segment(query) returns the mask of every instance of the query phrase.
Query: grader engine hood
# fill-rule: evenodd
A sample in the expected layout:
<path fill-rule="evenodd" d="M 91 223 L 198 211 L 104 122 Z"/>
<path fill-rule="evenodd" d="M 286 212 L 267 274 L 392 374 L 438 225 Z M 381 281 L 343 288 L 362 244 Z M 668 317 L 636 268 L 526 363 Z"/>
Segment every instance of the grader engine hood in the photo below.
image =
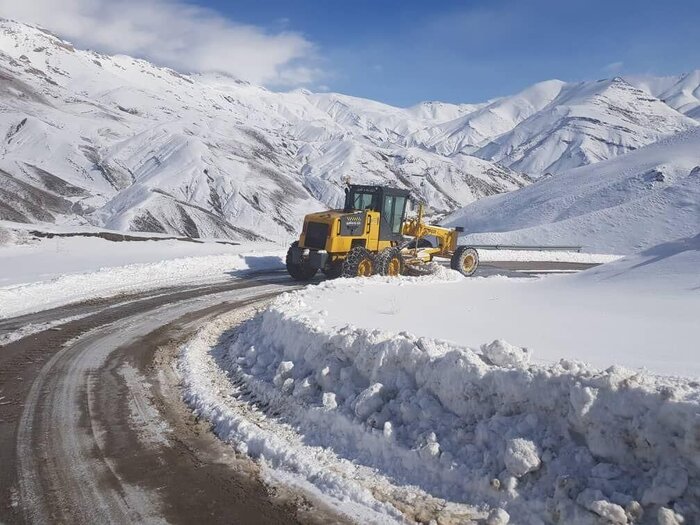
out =
<path fill-rule="evenodd" d="M 360 236 L 364 231 L 366 218 L 367 214 L 364 212 L 355 212 L 357 213 L 342 214 L 340 217 L 340 236 Z"/>
<path fill-rule="evenodd" d="M 345 212 L 341 210 L 330 210 L 332 211 L 310 214 L 306 216 L 300 246 L 307 248 L 318 249 L 326 249 L 326 243 L 329 237 L 341 236 L 352 237 L 361 236 L 365 230 L 367 213 L 363 211 L 351 212 Z"/>

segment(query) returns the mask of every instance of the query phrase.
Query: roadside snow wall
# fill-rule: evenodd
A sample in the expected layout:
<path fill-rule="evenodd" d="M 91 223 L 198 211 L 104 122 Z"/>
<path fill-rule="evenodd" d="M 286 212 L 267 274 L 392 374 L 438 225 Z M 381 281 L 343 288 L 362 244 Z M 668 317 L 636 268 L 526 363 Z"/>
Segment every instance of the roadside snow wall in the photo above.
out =
<path fill-rule="evenodd" d="M 247 385 L 276 415 L 302 435 L 305 444 L 332 448 L 338 455 L 379 470 L 398 484 L 413 484 L 436 496 L 454 502 L 503 508 L 514 517 L 511 523 L 654 523 L 666 516 L 700 523 L 700 385 L 689 380 L 660 377 L 616 367 L 601 371 L 569 360 L 546 366 L 529 364 L 530 353 L 500 340 L 473 350 L 438 340 L 346 327 L 338 331 L 326 330 L 303 291 L 281 295 L 269 308 L 245 324 L 219 363 Z M 247 443 L 246 450 L 255 456 L 256 445 Z"/>

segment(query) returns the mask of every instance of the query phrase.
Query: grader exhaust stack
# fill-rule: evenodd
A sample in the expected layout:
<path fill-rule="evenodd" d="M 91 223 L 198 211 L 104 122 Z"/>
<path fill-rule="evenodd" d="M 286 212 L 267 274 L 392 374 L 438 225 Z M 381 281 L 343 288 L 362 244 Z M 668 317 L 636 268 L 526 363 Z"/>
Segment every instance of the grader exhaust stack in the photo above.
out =
<path fill-rule="evenodd" d="M 296 280 L 310 280 L 320 269 L 328 278 L 379 275 L 422 274 L 431 272 L 433 266 L 429 264 L 436 258 L 450 259 L 451 267 L 466 276 L 473 275 L 478 265 L 478 253 L 473 247 L 457 246 L 459 230 L 426 224 L 423 217 L 423 206 L 419 206 L 417 217 L 406 219 L 406 206 L 409 199 L 409 191 L 390 187 L 365 185 L 349 185 L 346 190 L 345 208 L 306 215 L 300 239 L 292 244 L 287 254 L 286 263 L 288 272 Z M 425 238 L 434 239 L 435 246 Z"/>

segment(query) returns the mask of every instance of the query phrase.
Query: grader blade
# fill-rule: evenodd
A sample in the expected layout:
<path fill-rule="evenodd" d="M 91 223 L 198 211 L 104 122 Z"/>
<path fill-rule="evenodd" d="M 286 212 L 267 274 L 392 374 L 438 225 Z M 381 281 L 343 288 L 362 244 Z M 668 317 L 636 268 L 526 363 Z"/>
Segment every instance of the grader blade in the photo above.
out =
<path fill-rule="evenodd" d="M 406 262 L 404 265 L 404 274 L 411 276 L 425 276 L 432 275 L 436 273 L 440 270 L 441 266 L 437 263 L 433 262 L 426 263 Z"/>

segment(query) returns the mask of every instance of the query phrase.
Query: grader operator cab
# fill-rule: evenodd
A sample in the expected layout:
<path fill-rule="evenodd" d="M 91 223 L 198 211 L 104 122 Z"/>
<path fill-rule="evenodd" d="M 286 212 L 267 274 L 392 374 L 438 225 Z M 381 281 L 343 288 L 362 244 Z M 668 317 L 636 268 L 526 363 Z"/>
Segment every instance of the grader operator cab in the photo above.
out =
<path fill-rule="evenodd" d="M 349 185 L 346 189 L 345 208 L 306 215 L 299 241 L 295 241 L 288 250 L 286 264 L 289 274 L 296 280 L 303 281 L 311 279 L 320 270 L 329 278 L 379 275 L 421 274 L 430 273 L 432 268 L 429 264 L 435 257 L 450 258 L 452 268 L 467 276 L 474 274 L 478 264 L 478 254 L 474 248 L 457 245 L 459 230 L 424 224 L 423 219 L 423 207 L 419 205 L 417 217 L 405 218 L 411 192 L 407 190 L 381 186 L 361 185 Z"/>

